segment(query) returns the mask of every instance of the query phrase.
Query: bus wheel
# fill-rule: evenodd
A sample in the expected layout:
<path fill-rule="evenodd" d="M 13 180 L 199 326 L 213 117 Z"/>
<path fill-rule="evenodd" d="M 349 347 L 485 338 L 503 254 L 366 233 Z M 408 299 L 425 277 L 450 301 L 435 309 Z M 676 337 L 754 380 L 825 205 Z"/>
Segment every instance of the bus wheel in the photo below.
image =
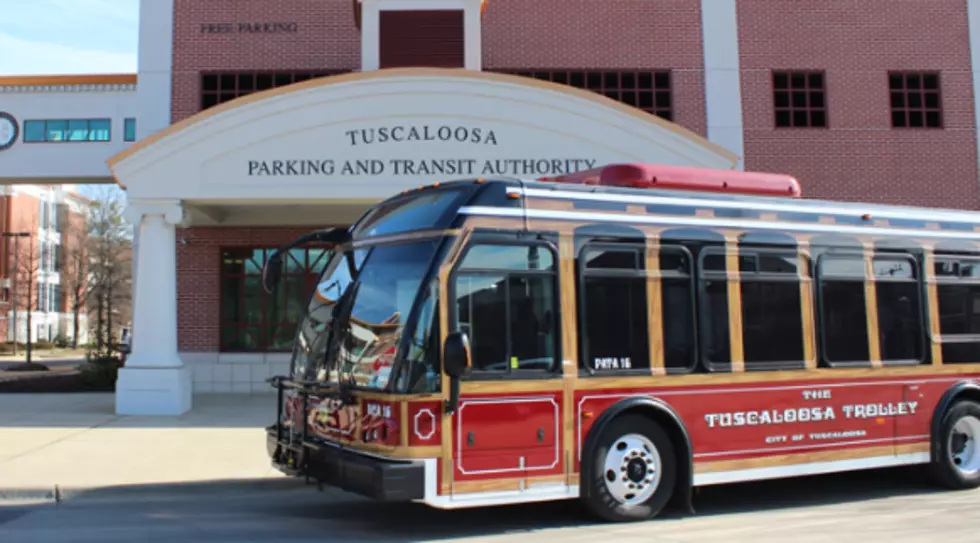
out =
<path fill-rule="evenodd" d="M 594 456 L 588 460 L 591 464 L 589 472 L 590 480 L 582 482 L 591 486 L 585 500 L 588 508 L 604 520 L 618 522 L 650 519 L 657 515 L 670 499 L 676 482 L 676 461 L 673 446 L 668 436 L 659 424 L 643 416 L 629 415 L 614 419 L 599 436 Z"/>
<path fill-rule="evenodd" d="M 944 416 L 940 432 L 936 438 L 940 445 L 940 452 L 932 462 L 933 478 L 940 484 L 951 489 L 968 489 L 980 486 L 980 405 L 971 401 L 962 401 L 954 404 Z"/>

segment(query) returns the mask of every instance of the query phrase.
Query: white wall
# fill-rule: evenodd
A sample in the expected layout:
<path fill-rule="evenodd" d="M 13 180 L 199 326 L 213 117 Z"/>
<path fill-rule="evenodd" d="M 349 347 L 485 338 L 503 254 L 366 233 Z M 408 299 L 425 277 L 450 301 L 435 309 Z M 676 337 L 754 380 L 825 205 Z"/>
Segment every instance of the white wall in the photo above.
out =
<path fill-rule="evenodd" d="M 12 147 L 0 152 L 0 183 L 21 182 L 35 183 L 52 181 L 71 183 L 75 182 L 110 181 L 111 177 L 106 161 L 111 156 L 123 150 L 132 143 L 124 141 L 124 118 L 137 116 L 137 107 L 135 85 L 81 85 L 33 87 L 4 86 L 0 85 L 0 111 L 11 114 L 18 122 L 20 134 Z M 96 119 L 112 118 L 111 137 L 110 142 L 24 143 L 24 120 Z"/>

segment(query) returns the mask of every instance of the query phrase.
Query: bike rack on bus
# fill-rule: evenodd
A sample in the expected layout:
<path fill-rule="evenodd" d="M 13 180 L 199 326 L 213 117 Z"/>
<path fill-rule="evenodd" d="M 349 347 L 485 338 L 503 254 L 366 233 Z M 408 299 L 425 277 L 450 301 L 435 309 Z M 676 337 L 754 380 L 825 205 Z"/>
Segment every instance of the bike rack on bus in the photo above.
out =
<path fill-rule="evenodd" d="M 336 387 L 324 386 L 324 383 L 313 381 L 301 381 L 282 376 L 276 376 L 266 380 L 277 389 L 277 413 L 275 421 L 276 445 L 286 451 L 290 451 L 296 454 L 296 470 L 301 469 L 305 460 L 307 449 L 313 446 L 309 441 L 309 425 L 308 421 L 309 399 L 311 395 L 318 395 L 329 396 L 337 394 Z M 284 426 L 285 393 L 287 389 L 296 391 L 301 400 L 301 407 L 300 418 L 302 422 L 302 429 L 297 429 L 294 424 L 287 429 Z M 295 413 L 290 422 L 295 422 Z M 282 463 L 278 457 L 273 460 Z"/>

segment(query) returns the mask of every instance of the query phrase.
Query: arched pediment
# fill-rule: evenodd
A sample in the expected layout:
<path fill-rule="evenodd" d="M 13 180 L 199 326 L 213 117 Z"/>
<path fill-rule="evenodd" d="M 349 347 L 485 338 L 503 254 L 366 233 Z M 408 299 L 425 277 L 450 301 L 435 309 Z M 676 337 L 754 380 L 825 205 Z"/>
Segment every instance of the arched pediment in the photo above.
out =
<path fill-rule="evenodd" d="M 515 76 L 451 69 L 414 68 L 383 70 L 326 77 L 249 95 L 204 111 L 143 140 L 108 161 L 113 174 L 131 197 L 191 200 L 270 200 L 379 199 L 418 185 L 459 178 L 500 176 L 534 178 L 590 168 L 613 162 L 644 162 L 733 170 L 739 158 L 685 128 L 589 91 Z"/>

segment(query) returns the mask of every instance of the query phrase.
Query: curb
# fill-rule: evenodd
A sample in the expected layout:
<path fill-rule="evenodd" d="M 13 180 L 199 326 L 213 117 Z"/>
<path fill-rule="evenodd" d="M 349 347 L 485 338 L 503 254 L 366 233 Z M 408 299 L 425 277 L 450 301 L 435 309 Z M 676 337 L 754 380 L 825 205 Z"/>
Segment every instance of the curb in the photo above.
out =
<path fill-rule="evenodd" d="M 154 501 L 181 500 L 190 498 L 239 496 L 252 497 L 268 493 L 299 492 L 297 491 L 316 492 L 316 486 L 306 484 L 302 479 L 284 478 L 221 480 L 189 483 L 152 483 L 95 487 L 62 487 L 58 485 L 45 488 L 28 488 L 0 489 L 0 506 L 6 505 L 34 503 L 97 502 L 125 501 L 130 503 L 140 501 Z"/>

